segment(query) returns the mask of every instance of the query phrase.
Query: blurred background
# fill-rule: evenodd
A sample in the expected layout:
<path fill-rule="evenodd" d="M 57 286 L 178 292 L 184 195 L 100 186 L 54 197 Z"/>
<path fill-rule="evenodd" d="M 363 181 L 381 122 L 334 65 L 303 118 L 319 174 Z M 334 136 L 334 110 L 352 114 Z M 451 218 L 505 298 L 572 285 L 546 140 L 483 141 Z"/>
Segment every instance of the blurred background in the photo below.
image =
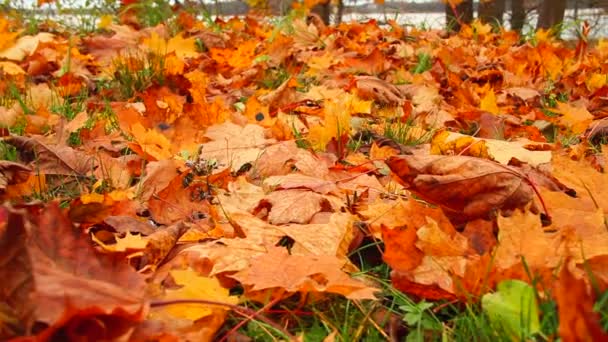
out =
<path fill-rule="evenodd" d="M 326 23 L 347 22 L 353 20 L 362 20 L 375 19 L 381 24 L 393 20 L 402 25 L 413 26 L 421 29 L 446 28 L 457 30 L 460 24 L 478 18 L 493 25 L 521 31 L 528 34 L 538 28 L 551 28 L 558 29 L 564 39 L 577 39 L 584 22 L 588 23 L 590 31 L 588 37 L 597 39 L 608 35 L 608 0 L 464 0 L 454 7 L 442 0 L 416 0 L 400 1 L 378 0 L 305 0 L 307 4 L 316 3 L 314 10 Z M 291 10 L 294 0 L 288 0 L 121 0 L 0 0 L 1 11 L 15 15 L 30 16 L 36 20 L 55 19 L 69 25 L 90 26 L 95 28 L 95 21 L 103 14 L 116 13 L 130 6 L 142 6 L 159 12 L 159 21 L 162 21 L 162 11 L 171 11 L 177 8 L 188 8 L 202 16 L 211 18 L 244 15 L 250 10 L 264 11 L 270 15 L 285 15 Z"/>

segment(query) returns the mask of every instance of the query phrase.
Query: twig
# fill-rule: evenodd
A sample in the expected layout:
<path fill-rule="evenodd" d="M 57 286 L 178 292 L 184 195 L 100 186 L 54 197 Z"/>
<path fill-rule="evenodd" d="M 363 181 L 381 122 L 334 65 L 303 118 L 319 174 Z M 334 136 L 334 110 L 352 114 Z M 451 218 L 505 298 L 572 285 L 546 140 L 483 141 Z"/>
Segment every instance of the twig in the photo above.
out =
<path fill-rule="evenodd" d="M 276 298 L 268 303 L 263 307 L 258 310 L 252 315 L 248 315 L 225 334 L 218 342 L 222 342 L 226 341 L 231 334 L 234 333 L 245 324 L 256 317 L 269 308 L 273 306 L 277 303 L 282 299 L 282 293 L 285 291 L 283 290 L 278 294 Z"/>

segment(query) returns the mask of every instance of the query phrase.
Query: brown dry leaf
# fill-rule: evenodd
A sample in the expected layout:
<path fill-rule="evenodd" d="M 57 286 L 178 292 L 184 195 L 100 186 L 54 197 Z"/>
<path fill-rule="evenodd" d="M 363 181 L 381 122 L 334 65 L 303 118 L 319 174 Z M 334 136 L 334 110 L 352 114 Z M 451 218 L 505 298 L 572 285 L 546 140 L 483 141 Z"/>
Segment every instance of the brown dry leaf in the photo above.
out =
<path fill-rule="evenodd" d="M 292 173 L 282 176 L 272 176 L 265 179 L 263 184 L 265 189 L 273 190 L 302 189 L 308 189 L 321 194 L 327 194 L 335 192 L 339 192 L 335 182 L 330 181 L 297 173 Z"/>
<path fill-rule="evenodd" d="M 268 218 L 268 222 L 272 224 L 301 223 L 300 224 L 309 223 L 312 217 L 320 211 L 331 211 L 331 206 L 328 200 L 324 196 L 308 190 L 292 189 L 290 190 L 281 190 L 272 192 L 264 197 L 253 211 L 256 212 L 265 209 L 269 210 Z"/>
<path fill-rule="evenodd" d="M 279 247 L 271 247 L 268 252 L 253 258 L 249 267 L 231 276 L 245 286 L 246 296 L 251 296 L 259 292 L 268 290 L 279 296 L 283 290 L 289 293 L 301 292 L 305 293 L 312 292 L 320 292 L 341 294 L 350 299 L 374 299 L 375 288 L 369 286 L 348 276 L 342 269 L 346 263 L 333 256 L 310 256 L 290 255 L 286 249 Z"/>
<path fill-rule="evenodd" d="M 552 154 L 550 150 L 546 150 L 547 144 L 537 143 L 523 139 L 512 141 L 508 141 L 493 139 L 481 139 L 458 133 L 445 131 L 440 143 L 447 145 L 458 145 L 457 142 L 470 138 L 470 142 L 465 142 L 460 150 L 452 148 L 453 152 L 459 153 L 466 149 L 469 155 L 473 156 L 487 157 L 507 166 L 512 158 L 524 163 L 535 166 L 551 162 Z M 475 150 L 482 147 L 485 151 L 476 153 Z M 436 135 L 433 139 L 433 144 L 439 136 Z M 446 149 L 440 147 L 440 151 Z"/>
<path fill-rule="evenodd" d="M 346 260 L 349 252 L 349 248 L 356 237 L 357 232 L 354 226 L 355 218 L 352 214 L 339 213 L 332 213 L 327 223 L 312 223 L 304 225 L 292 224 L 277 226 L 276 229 L 281 231 L 294 240 L 294 245 L 290 248 L 290 253 L 296 255 L 331 255 Z"/>
<path fill-rule="evenodd" d="M 540 216 L 529 211 L 516 210 L 510 217 L 498 216 L 497 223 L 499 229 L 498 238 L 498 244 L 495 250 L 495 264 L 498 269 L 503 270 L 515 269 L 514 274 L 525 280 L 525 272 L 522 265 L 522 260 L 525 260 L 527 267 L 533 272 L 551 270 L 560 265 L 567 253 L 566 246 L 560 235 L 556 233 L 544 230 L 542 226 Z"/>
<path fill-rule="evenodd" d="M 145 285 L 144 279 L 120 259 L 98 254 L 80 231 L 75 229 L 56 204 L 51 204 L 36 215 L 31 215 L 5 207 L 1 209 L 4 217 L 8 217 L 8 225 L 0 238 L 1 244 L 5 249 L 2 264 L 11 266 L 2 269 L 4 301 L 13 309 L 20 319 L 26 334 L 40 333 L 40 327 L 46 330 L 41 334 L 48 337 L 68 331 L 84 339 L 95 338 L 89 334 L 103 334 L 109 338 L 119 338 L 138 322 L 143 320 L 146 314 L 147 306 L 143 298 Z M 104 332 L 78 329 L 91 321 L 104 322 L 100 327 Z M 35 325 L 37 330 L 33 331 Z"/>
<path fill-rule="evenodd" d="M 574 198 L 561 192 L 540 191 L 551 216 L 551 225 L 545 228 L 545 230 L 552 231 L 556 231 L 566 235 L 571 234 L 571 238 L 567 241 L 568 255 L 575 263 L 582 264 L 586 260 L 601 256 L 608 255 L 608 231 L 606 227 L 604 211 L 596 206 L 594 202 L 588 197 Z"/>
<path fill-rule="evenodd" d="M 396 272 L 404 273 L 413 270 L 421 263 L 424 256 L 423 252 L 416 248 L 415 243 L 417 240 L 417 227 L 405 226 L 389 228 L 383 226 L 382 231 L 382 239 L 385 245 L 385 250 L 383 256 L 383 260 Z"/>
<path fill-rule="evenodd" d="M 328 173 L 329 161 L 314 155 L 309 151 L 297 147 L 295 141 L 282 141 L 265 149 L 259 159 L 255 162 L 255 167 L 248 176 L 253 179 L 270 177 L 271 176 L 285 175 L 293 172 L 294 168 L 304 175 L 320 178 L 324 178 Z"/>
<path fill-rule="evenodd" d="M 433 203 L 439 205 L 451 214 L 456 214 L 463 219 L 471 219 L 488 217 L 494 212 L 501 209 L 512 209 L 524 206 L 533 199 L 533 190 L 523 175 L 513 168 L 482 159 L 462 156 L 432 156 L 409 156 L 391 157 L 386 163 L 397 176 L 408 185 L 410 190 Z"/>
<path fill-rule="evenodd" d="M 494 232 L 493 233 L 494 226 L 493 222 L 481 219 L 478 219 L 467 222 L 464 230 L 462 231 L 462 235 L 468 239 L 470 245 L 479 255 L 483 255 L 492 251 L 496 245 L 497 241 Z"/>
<path fill-rule="evenodd" d="M 244 164 L 253 163 L 262 155 L 264 148 L 277 142 L 272 139 L 266 139 L 264 135 L 264 130 L 262 126 L 248 124 L 244 127 L 242 127 L 230 122 L 226 122 L 222 124 L 209 127 L 205 135 L 212 141 L 202 144 L 201 157 L 207 160 L 217 160 L 221 166 L 229 167 L 235 171 L 239 170 Z"/>
<path fill-rule="evenodd" d="M 46 32 L 41 32 L 34 36 L 24 36 L 19 38 L 14 45 L 0 51 L 0 58 L 5 58 L 10 60 L 19 61 L 23 60 L 27 56 L 33 53 L 38 47 L 39 43 L 51 43 L 55 41 L 55 37 L 53 34 Z"/>
<path fill-rule="evenodd" d="M 175 177 L 179 175 L 178 168 L 184 164 L 171 159 L 166 160 L 154 161 L 147 163 L 144 173 L 144 176 L 141 182 L 141 186 L 135 186 L 141 190 L 138 194 L 138 198 L 143 202 L 147 202 L 153 195 L 158 193 L 167 187 Z"/>
<path fill-rule="evenodd" d="M 25 182 L 29 177 L 32 170 L 24 165 L 6 160 L 0 160 L 0 193 L 4 192 L 8 185 Z"/>
<path fill-rule="evenodd" d="M 240 211 L 251 212 L 265 196 L 265 194 L 262 188 L 247 181 L 244 176 L 240 176 L 228 185 L 227 191 L 220 190 L 217 197 L 222 206 L 226 212 L 231 212 Z"/>
<path fill-rule="evenodd" d="M 580 133 L 584 132 L 592 121 L 593 117 L 585 107 L 581 104 L 572 104 L 560 102 L 557 102 L 557 108 L 552 110 L 558 113 L 563 115 L 559 118 L 561 124 L 565 126 L 570 128 L 574 133 Z"/>
<path fill-rule="evenodd" d="M 153 225 L 141 219 L 129 216 L 109 216 L 104 219 L 104 223 L 113 228 L 116 232 L 121 233 L 125 233 L 129 232 L 134 233 L 139 233 L 143 235 L 148 235 L 152 234 L 155 230 Z"/>
<path fill-rule="evenodd" d="M 210 267 L 209 276 L 219 275 L 225 273 L 239 271 L 244 269 L 249 265 L 249 261 L 252 257 L 266 252 L 268 248 L 276 245 L 286 234 L 279 230 L 277 226 L 274 226 L 245 212 L 231 212 L 229 215 L 230 223 L 236 231 L 241 232 L 241 236 L 233 238 L 222 238 L 212 241 L 208 241 L 190 246 L 180 251 L 178 255 L 172 262 L 179 264 L 185 263 L 198 265 L 201 264 L 205 267 Z"/>
<path fill-rule="evenodd" d="M 608 174 L 599 172 L 588 165 L 579 161 L 575 161 L 566 156 L 560 154 L 556 154 L 553 159 L 552 166 L 552 173 L 559 181 L 563 182 L 566 186 L 575 190 L 577 197 L 583 199 L 588 203 L 592 202 L 594 207 L 598 207 L 602 209 L 604 213 L 608 213 L 608 195 L 605 191 L 606 187 L 604 185 L 608 183 Z"/>
<path fill-rule="evenodd" d="M 54 145 L 46 138 L 42 136 L 33 136 L 29 137 L 17 136 L 12 136 L 6 141 L 15 146 L 18 150 L 20 154 L 24 155 L 23 160 L 29 161 L 36 169 L 48 175 L 64 175 L 83 176 L 95 169 L 96 165 L 95 158 L 89 156 L 82 152 L 65 145 L 59 144 Z"/>
<path fill-rule="evenodd" d="M 184 179 L 188 176 L 189 172 L 185 172 L 173 178 L 167 187 L 155 194 L 148 202 L 148 206 L 151 215 L 155 222 L 163 224 L 171 224 L 183 220 L 189 220 L 201 218 L 205 219 L 215 215 L 213 212 L 215 210 L 203 196 L 207 191 L 205 183 L 184 187 Z"/>

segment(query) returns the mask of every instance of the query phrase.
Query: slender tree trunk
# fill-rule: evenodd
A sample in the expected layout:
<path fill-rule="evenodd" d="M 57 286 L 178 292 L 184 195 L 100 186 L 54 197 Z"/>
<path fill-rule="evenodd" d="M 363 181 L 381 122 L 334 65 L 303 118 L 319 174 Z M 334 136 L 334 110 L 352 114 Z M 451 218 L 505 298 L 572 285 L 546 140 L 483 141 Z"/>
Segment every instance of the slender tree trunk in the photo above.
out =
<path fill-rule="evenodd" d="M 539 18 L 537 26 L 537 29 L 543 28 L 544 29 L 548 29 L 563 21 L 566 5 L 566 0 L 543 0 L 539 7 Z"/>
<path fill-rule="evenodd" d="M 331 1 L 327 1 L 327 2 L 320 4 L 318 4 L 311 8 L 311 12 L 316 14 L 321 18 L 323 22 L 327 25 L 329 24 L 331 9 Z"/>
<path fill-rule="evenodd" d="M 511 19 L 510 21 L 512 30 L 521 31 L 525 22 L 526 14 L 524 4 L 524 0 L 511 0 Z"/>
<path fill-rule="evenodd" d="M 490 0 L 492 1 L 483 2 L 483 1 L 479 3 L 478 14 L 479 19 L 484 22 L 499 26 L 502 25 L 503 20 L 503 16 L 505 9 L 506 0 Z"/>
<path fill-rule="evenodd" d="M 447 28 L 453 31 L 459 31 L 461 27 L 460 26 L 461 23 L 466 24 L 471 22 L 473 18 L 473 0 L 465 0 L 453 8 L 449 3 L 445 5 L 446 20 L 446 24 Z"/>
<path fill-rule="evenodd" d="M 344 11 L 344 2 L 343 0 L 339 0 L 337 5 L 336 18 L 335 23 L 338 24 L 342 23 L 342 19 Z"/>

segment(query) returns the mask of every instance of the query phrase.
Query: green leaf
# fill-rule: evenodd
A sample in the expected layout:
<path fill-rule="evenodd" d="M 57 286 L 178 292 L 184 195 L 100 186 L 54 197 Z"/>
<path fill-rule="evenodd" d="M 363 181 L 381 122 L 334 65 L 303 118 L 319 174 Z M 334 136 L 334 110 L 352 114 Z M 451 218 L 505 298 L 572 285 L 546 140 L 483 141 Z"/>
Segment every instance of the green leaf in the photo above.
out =
<path fill-rule="evenodd" d="M 482 307 L 492 323 L 501 326 L 508 333 L 517 338 L 524 339 L 540 331 L 538 308 L 533 287 L 524 282 L 517 280 L 506 280 L 498 284 L 496 293 L 486 294 L 482 297 Z"/>
<path fill-rule="evenodd" d="M 419 74 L 431 69 L 432 65 L 432 56 L 426 53 L 420 53 L 418 56 L 418 62 L 417 64 L 412 71 L 412 73 L 417 74 Z"/>

